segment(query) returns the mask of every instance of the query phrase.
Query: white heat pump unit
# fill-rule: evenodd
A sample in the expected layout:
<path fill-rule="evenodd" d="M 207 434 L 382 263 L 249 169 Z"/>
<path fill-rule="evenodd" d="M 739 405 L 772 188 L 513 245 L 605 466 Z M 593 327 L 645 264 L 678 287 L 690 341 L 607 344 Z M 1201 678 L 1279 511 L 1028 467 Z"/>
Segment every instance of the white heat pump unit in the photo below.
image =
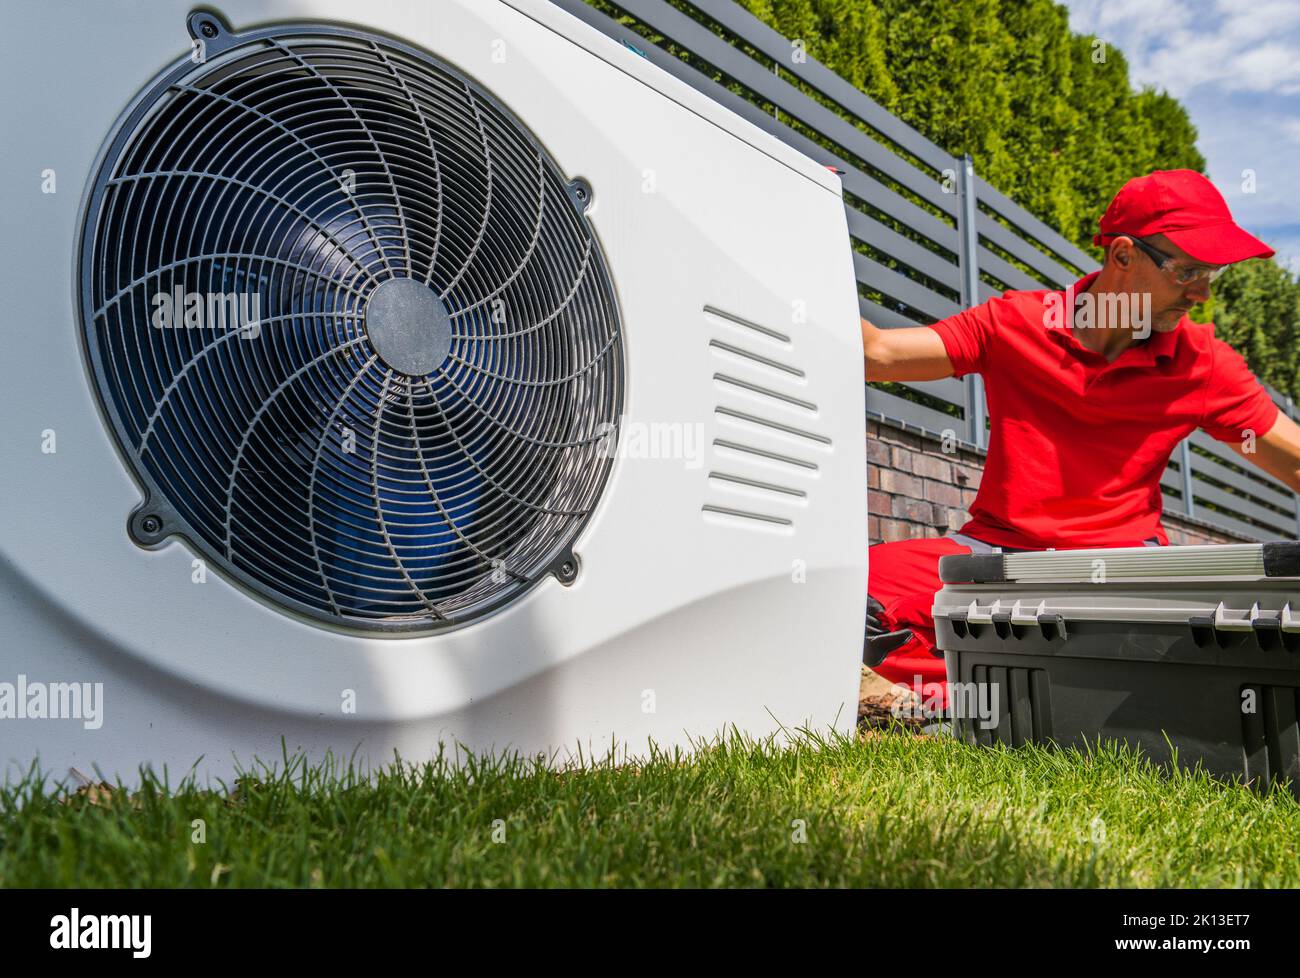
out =
<path fill-rule="evenodd" d="M 70 767 L 131 780 L 141 764 L 226 777 L 237 765 L 291 751 L 419 761 L 447 748 L 559 754 L 687 743 L 735 728 L 753 733 L 853 725 L 864 616 L 866 521 L 862 363 L 853 267 L 837 177 L 546 0 L 230 0 L 199 8 L 180 2 L 19 2 L 6 5 L 3 124 L 5 351 L 0 363 L 0 758 L 9 776 L 34 761 L 58 778 Z"/>

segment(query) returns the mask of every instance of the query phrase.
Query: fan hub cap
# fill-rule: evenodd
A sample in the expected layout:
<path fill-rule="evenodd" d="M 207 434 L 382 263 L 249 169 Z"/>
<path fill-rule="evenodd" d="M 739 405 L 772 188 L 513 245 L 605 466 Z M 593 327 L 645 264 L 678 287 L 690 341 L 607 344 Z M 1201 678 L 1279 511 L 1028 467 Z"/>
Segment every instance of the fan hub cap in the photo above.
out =
<path fill-rule="evenodd" d="M 370 344 L 383 362 L 397 372 L 411 376 L 424 376 L 434 371 L 446 359 L 452 344 L 452 325 L 444 304 L 435 292 L 421 281 L 410 278 L 393 278 L 380 283 L 369 296 L 365 310 L 365 328 Z"/>

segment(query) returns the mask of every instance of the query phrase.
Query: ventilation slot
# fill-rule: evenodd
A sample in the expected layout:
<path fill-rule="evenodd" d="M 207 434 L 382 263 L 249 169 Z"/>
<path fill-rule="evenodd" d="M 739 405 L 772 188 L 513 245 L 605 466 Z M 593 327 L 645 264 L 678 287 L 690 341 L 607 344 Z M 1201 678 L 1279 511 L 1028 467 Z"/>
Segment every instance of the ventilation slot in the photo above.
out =
<path fill-rule="evenodd" d="M 807 493 L 803 490 L 765 482 L 733 474 L 713 471 L 708 474 L 710 480 L 737 485 L 794 498 L 803 499 L 807 497 Z"/>
<path fill-rule="evenodd" d="M 715 447 L 737 452 L 780 463 L 809 471 L 816 472 L 819 468 L 816 463 L 751 446 L 741 444 L 721 439 L 715 439 L 713 443 Z"/>
<path fill-rule="evenodd" d="M 805 372 L 801 369 L 717 339 L 712 339 L 709 345 L 713 348 L 746 360 L 784 373 L 801 379 L 805 377 Z"/>
<path fill-rule="evenodd" d="M 722 320 L 724 323 L 742 327 L 788 346 L 791 342 L 791 338 L 787 335 L 774 329 L 760 325 L 746 319 L 710 306 L 704 306 L 704 312 L 707 320 L 717 325 L 716 320 Z"/>
<path fill-rule="evenodd" d="M 730 408 L 721 406 L 715 409 L 718 415 L 732 418 L 777 431 L 816 443 L 823 446 L 829 446 L 832 442 L 828 437 Z"/>
<path fill-rule="evenodd" d="M 749 521 L 753 523 L 764 524 L 775 526 L 791 527 L 794 523 L 788 518 L 708 504 L 702 506 L 702 512 Z"/>
<path fill-rule="evenodd" d="M 766 397 L 780 402 L 784 405 L 788 405 L 802 409 L 812 413 L 818 412 L 817 405 L 811 402 L 761 386 L 757 384 L 716 372 L 712 377 L 719 386 L 728 386 Z"/>

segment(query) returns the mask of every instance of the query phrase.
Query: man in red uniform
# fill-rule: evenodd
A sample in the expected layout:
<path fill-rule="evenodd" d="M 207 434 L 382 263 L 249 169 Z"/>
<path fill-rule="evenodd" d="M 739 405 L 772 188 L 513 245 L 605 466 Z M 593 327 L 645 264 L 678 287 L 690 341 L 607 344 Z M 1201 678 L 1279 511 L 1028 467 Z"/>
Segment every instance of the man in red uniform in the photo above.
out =
<path fill-rule="evenodd" d="M 978 373 L 984 378 L 990 424 L 987 460 L 968 523 L 944 538 L 878 544 L 870 549 L 867 642 L 863 660 L 885 678 L 929 697 L 946 686 L 943 658 L 935 655 L 931 608 L 939 583 L 937 558 L 948 553 L 1166 545 L 1159 482 L 1174 448 L 1197 427 L 1231 446 L 1248 460 L 1300 492 L 1300 428 L 1278 409 L 1239 354 L 1214 335 L 1214 326 L 1188 320 L 1187 310 L 1210 297 L 1210 283 L 1229 264 L 1275 253 L 1234 223 L 1224 199 L 1206 178 L 1190 170 L 1160 171 L 1127 182 L 1102 216 L 1094 243 L 1107 248 L 1103 267 L 1064 291 L 1012 291 L 929 326 L 884 330 L 862 321 L 867 381 L 921 381 Z"/>

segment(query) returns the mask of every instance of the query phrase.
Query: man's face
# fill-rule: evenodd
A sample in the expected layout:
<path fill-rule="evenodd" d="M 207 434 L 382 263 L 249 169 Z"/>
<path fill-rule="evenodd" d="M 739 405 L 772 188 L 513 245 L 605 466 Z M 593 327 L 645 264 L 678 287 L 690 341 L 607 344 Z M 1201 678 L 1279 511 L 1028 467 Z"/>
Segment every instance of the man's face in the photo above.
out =
<path fill-rule="evenodd" d="M 1149 297 L 1152 329 L 1163 332 L 1173 330 L 1182 316 L 1193 306 L 1209 299 L 1211 292 L 1210 281 L 1202 276 L 1186 284 L 1179 284 L 1171 273 L 1158 267 L 1155 259 L 1144 252 L 1134 243 L 1126 249 L 1120 248 L 1129 257 L 1126 268 L 1128 281 L 1127 291 Z M 1195 268 L 1209 267 L 1193 258 L 1168 240 L 1164 235 L 1158 234 L 1142 239 L 1148 244 L 1172 258 L 1178 265 Z"/>

